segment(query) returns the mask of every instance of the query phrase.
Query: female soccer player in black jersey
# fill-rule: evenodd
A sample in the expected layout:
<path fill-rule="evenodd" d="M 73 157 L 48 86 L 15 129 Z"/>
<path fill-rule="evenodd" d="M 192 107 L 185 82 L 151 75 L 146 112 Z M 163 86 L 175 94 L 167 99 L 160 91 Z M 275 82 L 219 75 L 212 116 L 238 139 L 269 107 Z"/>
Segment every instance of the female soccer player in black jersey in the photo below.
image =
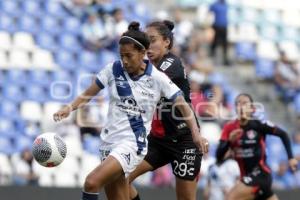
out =
<path fill-rule="evenodd" d="M 198 135 L 193 135 L 178 110 L 174 110 L 171 102 L 167 99 L 161 99 L 160 103 L 157 108 L 156 115 L 153 120 L 152 125 L 152 129 L 148 138 L 148 152 L 144 160 L 129 177 L 131 182 L 137 177 L 149 171 L 152 171 L 169 163 L 172 165 L 173 173 L 176 177 L 176 194 L 178 200 L 195 200 L 197 188 L 197 177 L 199 173 L 201 164 L 202 153 L 207 153 L 208 149 L 208 143 L 206 139 Z M 157 22 L 150 23 L 147 27 L 146 32 L 150 39 L 150 44 L 147 55 L 152 64 L 159 70 L 163 72 L 180 88 L 184 95 L 186 101 L 190 103 L 190 90 L 189 85 L 184 68 L 179 58 L 170 52 L 173 44 L 173 35 L 172 31 L 174 24 L 169 21 Z M 131 185 L 130 193 L 131 199 L 138 200 L 139 197 L 135 188 Z M 201 149 L 200 144 L 204 144 L 205 148 Z"/>
<path fill-rule="evenodd" d="M 232 190 L 228 194 L 228 200 L 248 200 L 252 199 L 261 200 L 277 200 L 278 198 L 273 192 L 271 188 L 272 180 L 270 168 L 266 165 L 265 139 L 267 134 L 268 134 L 280 137 L 285 147 L 288 157 L 288 161 L 290 168 L 294 171 L 296 170 L 298 161 L 293 156 L 289 138 L 286 132 L 269 122 L 262 122 L 251 117 L 254 111 L 253 100 L 249 94 L 241 94 L 237 96 L 235 103 L 238 116 L 238 119 L 229 122 L 224 126 L 217 152 L 217 160 L 221 160 L 229 148 L 233 150 L 235 159 L 239 165 L 241 175 L 241 179 Z"/>

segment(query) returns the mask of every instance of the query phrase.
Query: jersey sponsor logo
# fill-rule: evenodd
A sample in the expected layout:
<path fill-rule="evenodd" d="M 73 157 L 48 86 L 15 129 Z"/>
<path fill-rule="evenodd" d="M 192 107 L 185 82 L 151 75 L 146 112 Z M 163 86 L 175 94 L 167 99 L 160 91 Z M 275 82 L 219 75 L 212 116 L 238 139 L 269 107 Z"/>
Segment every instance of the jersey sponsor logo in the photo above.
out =
<path fill-rule="evenodd" d="M 149 98 L 154 98 L 154 94 L 153 93 L 149 93 L 145 91 L 141 91 L 141 94 L 144 96 L 151 97 Z"/>
<path fill-rule="evenodd" d="M 168 69 L 172 64 L 172 63 L 168 61 L 164 61 L 161 65 L 160 68 L 163 72 L 164 71 Z"/>
<path fill-rule="evenodd" d="M 183 123 L 178 124 L 177 127 L 178 129 L 182 129 L 188 126 L 187 125 L 184 121 Z"/>
<path fill-rule="evenodd" d="M 141 114 L 141 113 L 145 113 L 145 110 L 142 109 L 137 106 L 137 104 L 136 100 L 132 97 L 123 97 L 122 99 L 121 97 L 121 102 L 117 102 L 116 105 L 117 106 L 119 107 L 120 111 L 127 113 L 128 115 L 137 116 Z"/>
<path fill-rule="evenodd" d="M 257 134 L 258 133 L 253 130 L 250 130 L 246 132 L 247 137 L 252 140 L 253 139 L 256 137 Z"/>
<path fill-rule="evenodd" d="M 109 155 L 111 151 L 109 150 L 101 150 L 100 148 L 100 155 L 101 161 L 104 161 Z"/>
<path fill-rule="evenodd" d="M 121 154 L 126 161 L 129 166 L 130 163 L 130 153 L 126 154 L 125 153 L 121 153 Z"/>

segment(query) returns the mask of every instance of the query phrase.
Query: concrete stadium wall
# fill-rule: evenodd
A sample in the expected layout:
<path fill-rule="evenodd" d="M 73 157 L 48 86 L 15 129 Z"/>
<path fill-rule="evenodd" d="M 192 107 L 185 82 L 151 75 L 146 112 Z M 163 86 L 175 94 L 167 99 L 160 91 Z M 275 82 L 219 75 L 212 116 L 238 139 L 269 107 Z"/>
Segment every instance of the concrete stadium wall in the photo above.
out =
<path fill-rule="evenodd" d="M 80 196 L 81 190 L 80 188 L 52 188 L 30 187 L 25 187 L 10 186 L 6 187 L 0 187 L 0 200 L 80 200 Z M 138 188 L 140 193 L 141 199 L 144 200 L 176 200 L 174 190 L 171 188 L 160 189 L 148 188 Z M 300 190 L 286 190 L 284 191 L 276 191 L 276 195 L 277 194 L 281 200 L 300 200 Z M 203 199 L 201 195 L 202 191 L 199 190 L 197 200 L 201 200 Z M 104 196 L 103 191 L 98 200 L 107 200 Z"/>

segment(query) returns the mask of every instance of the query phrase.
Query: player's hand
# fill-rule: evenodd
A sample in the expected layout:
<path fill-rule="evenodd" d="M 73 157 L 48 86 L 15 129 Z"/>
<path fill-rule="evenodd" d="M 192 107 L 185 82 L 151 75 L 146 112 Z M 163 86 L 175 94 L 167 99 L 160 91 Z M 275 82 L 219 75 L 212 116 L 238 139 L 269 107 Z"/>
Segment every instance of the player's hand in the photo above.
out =
<path fill-rule="evenodd" d="M 238 137 L 243 131 L 242 129 L 234 129 L 236 130 L 231 131 L 229 135 L 229 141 L 231 142 L 235 141 Z"/>
<path fill-rule="evenodd" d="M 70 114 L 72 110 L 70 106 L 65 106 L 58 111 L 59 112 L 54 113 L 53 118 L 55 122 L 58 122 L 65 118 L 67 118 Z"/>
<path fill-rule="evenodd" d="M 200 151 L 204 154 L 208 153 L 209 149 L 209 144 L 208 140 L 200 135 L 195 136 L 197 137 L 193 137 L 193 141 Z"/>
<path fill-rule="evenodd" d="M 289 166 L 294 173 L 297 169 L 298 164 L 298 160 L 295 158 L 291 158 L 290 160 L 289 158 L 288 164 L 289 162 Z"/>

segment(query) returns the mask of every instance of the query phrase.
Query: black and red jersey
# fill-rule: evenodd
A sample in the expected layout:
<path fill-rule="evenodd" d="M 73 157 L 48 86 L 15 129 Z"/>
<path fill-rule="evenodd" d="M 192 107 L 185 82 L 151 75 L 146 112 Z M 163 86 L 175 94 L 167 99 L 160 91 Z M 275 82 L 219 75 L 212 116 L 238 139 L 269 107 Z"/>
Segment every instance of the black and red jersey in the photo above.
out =
<path fill-rule="evenodd" d="M 181 114 L 178 109 L 172 108 L 173 102 L 165 98 L 162 98 L 159 103 L 153 120 L 152 125 L 151 136 L 154 136 L 164 138 L 170 138 L 174 139 L 179 135 L 186 134 L 186 133 L 190 134 L 190 131 L 186 123 L 182 118 Z M 164 73 L 180 88 L 183 93 L 186 102 L 191 103 L 190 96 L 190 91 L 189 84 L 184 67 L 180 59 L 172 53 L 168 53 L 162 58 L 157 67 L 157 69 Z"/>
<path fill-rule="evenodd" d="M 269 122 L 262 122 L 258 120 L 252 120 L 248 121 L 246 125 L 241 125 L 239 121 L 235 120 L 228 123 L 224 126 L 219 146 L 217 150 L 217 159 L 220 160 L 228 149 L 229 148 L 233 150 L 235 160 L 238 162 L 240 169 L 242 177 L 252 172 L 255 168 L 259 167 L 267 173 L 270 173 L 270 169 L 266 163 L 266 147 L 265 143 L 266 135 L 269 134 L 277 136 L 281 138 L 286 149 L 289 158 L 293 157 L 291 149 L 290 141 L 286 132 Z M 230 134 L 236 129 L 241 129 L 242 131 L 234 141 L 229 141 Z"/>

